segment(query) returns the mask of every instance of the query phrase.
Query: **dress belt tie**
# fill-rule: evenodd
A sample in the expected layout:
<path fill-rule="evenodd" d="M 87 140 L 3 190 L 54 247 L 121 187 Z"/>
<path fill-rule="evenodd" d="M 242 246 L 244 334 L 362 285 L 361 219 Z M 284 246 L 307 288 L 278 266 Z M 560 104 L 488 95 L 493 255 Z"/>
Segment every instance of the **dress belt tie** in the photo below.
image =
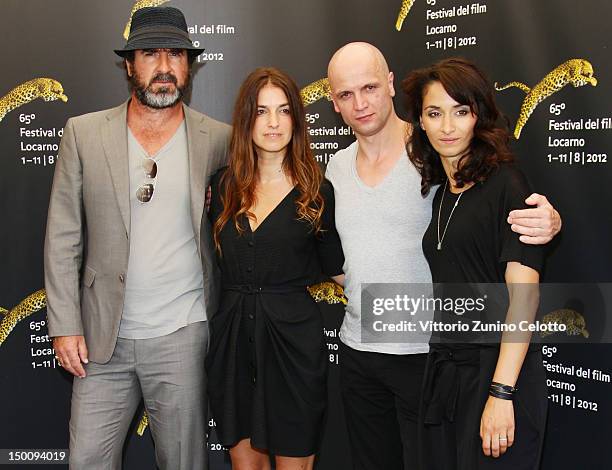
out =
<path fill-rule="evenodd" d="M 259 286 L 248 284 L 244 284 L 240 285 L 225 285 L 221 288 L 224 290 L 238 292 L 246 295 L 267 294 L 282 294 L 306 292 L 306 286 L 276 285 L 267 285 Z"/>
<path fill-rule="evenodd" d="M 450 422 L 454 421 L 459 389 L 459 384 L 457 378 L 457 365 L 480 365 L 480 351 L 476 349 L 462 349 L 438 348 L 432 347 L 429 354 L 428 369 L 423 389 L 424 419 L 424 424 L 440 424 L 444 418 Z"/>

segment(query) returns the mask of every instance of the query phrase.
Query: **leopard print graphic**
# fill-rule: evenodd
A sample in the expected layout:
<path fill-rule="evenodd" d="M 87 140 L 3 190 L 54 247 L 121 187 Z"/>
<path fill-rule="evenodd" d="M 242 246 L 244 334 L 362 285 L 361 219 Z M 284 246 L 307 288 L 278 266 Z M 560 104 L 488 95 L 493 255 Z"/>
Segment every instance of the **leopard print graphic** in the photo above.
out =
<path fill-rule="evenodd" d="M 54 101 L 59 99 L 64 102 L 68 102 L 68 97 L 64 94 L 64 90 L 60 82 L 49 78 L 35 78 L 24 83 L 16 87 L 0 99 L 0 122 L 10 112 L 40 97 L 45 101 Z"/>
<path fill-rule="evenodd" d="M 589 84 L 593 86 L 597 86 L 597 80 L 594 76 L 594 71 L 590 62 L 584 59 L 570 59 L 557 67 L 543 78 L 538 84 L 531 88 L 523 83 L 515 81 L 502 86 L 495 83 L 495 87 L 497 91 L 501 91 L 511 87 L 517 87 L 527 94 L 522 104 L 518 120 L 517 121 L 514 133 L 515 138 L 519 139 L 523 128 L 538 104 L 564 87 L 569 84 L 577 88 Z"/>
<path fill-rule="evenodd" d="M 132 17 L 135 12 L 143 8 L 148 7 L 156 7 L 168 2 L 170 0 L 138 0 L 133 6 L 131 12 L 130 17 L 125 27 L 123 34 L 124 39 L 128 39 L 131 28 Z"/>
<path fill-rule="evenodd" d="M 317 302 L 324 301 L 329 304 L 336 304 L 341 303 L 347 306 L 348 300 L 344 295 L 343 287 L 336 283 L 328 281 L 329 282 L 324 282 L 310 286 L 307 289 L 312 298 Z"/>
<path fill-rule="evenodd" d="M 0 314 L 4 316 L 0 322 L 0 347 L 17 324 L 18 323 L 34 313 L 46 307 L 46 297 L 45 290 L 41 289 L 31 294 L 24 299 L 16 306 L 9 311 L 9 310 L 0 307 Z"/>
<path fill-rule="evenodd" d="M 304 106 L 308 106 L 314 103 L 323 98 L 325 98 L 329 101 L 331 101 L 331 92 L 329 83 L 327 78 L 322 78 L 308 85 L 301 89 L 300 93 Z"/>
<path fill-rule="evenodd" d="M 545 315 L 542 320 L 543 323 L 551 323 L 564 324 L 567 328 L 565 332 L 567 336 L 575 336 L 580 335 L 585 338 L 589 338 L 589 333 L 586 327 L 586 322 L 583 316 L 577 311 L 569 309 L 559 309 Z M 554 331 L 542 331 L 540 334 L 542 338 L 550 335 L 554 333 Z"/>
<path fill-rule="evenodd" d="M 395 27 L 397 31 L 401 31 L 404 21 L 408 15 L 415 1 L 416 0 L 402 0 L 402 4 L 397 19 Z"/>

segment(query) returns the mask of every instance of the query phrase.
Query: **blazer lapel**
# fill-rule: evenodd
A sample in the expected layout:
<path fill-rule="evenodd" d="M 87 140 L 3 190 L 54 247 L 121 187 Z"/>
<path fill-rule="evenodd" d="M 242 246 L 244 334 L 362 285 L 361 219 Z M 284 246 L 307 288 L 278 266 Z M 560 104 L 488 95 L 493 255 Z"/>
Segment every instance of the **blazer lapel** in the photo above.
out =
<path fill-rule="evenodd" d="M 127 122 L 126 118 L 127 106 L 127 102 L 111 111 L 106 117 L 107 121 L 102 127 L 101 131 L 102 135 L 102 143 L 110 170 L 113 185 L 119 208 L 127 233 L 130 231 L 130 211 L 129 188 L 129 169 L 127 135 Z"/>
<path fill-rule="evenodd" d="M 209 152 L 209 133 L 204 121 L 204 118 L 196 114 L 188 107 L 184 105 L 184 111 L 187 131 L 190 191 L 191 209 L 191 214 L 198 250 L 200 252 L 200 236 L 202 219 L 204 212 L 206 186 L 207 156 Z"/>

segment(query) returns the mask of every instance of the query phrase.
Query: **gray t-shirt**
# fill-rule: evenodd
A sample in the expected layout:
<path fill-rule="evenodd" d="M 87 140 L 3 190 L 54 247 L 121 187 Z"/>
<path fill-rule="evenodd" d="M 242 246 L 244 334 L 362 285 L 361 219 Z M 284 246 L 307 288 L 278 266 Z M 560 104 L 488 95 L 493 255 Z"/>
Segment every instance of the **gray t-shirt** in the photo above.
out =
<path fill-rule="evenodd" d="M 186 129 L 184 121 L 174 135 L 158 153 L 152 157 L 157 162 L 157 176 L 152 199 L 146 203 L 139 202 L 136 197 L 137 188 L 146 180 L 142 164 L 147 154 L 128 128 L 128 143 L 130 190 L 130 247 L 123 314 L 119 332 L 119 337 L 132 339 L 153 338 L 169 334 L 191 323 L 206 320 L 203 298 L 203 271 L 197 249 L 191 215 L 188 151 Z"/>
<path fill-rule="evenodd" d="M 412 354 L 429 352 L 428 343 L 408 341 L 403 343 L 361 343 L 361 283 L 431 283 L 431 274 L 422 250 L 421 239 L 430 221 L 433 191 L 424 199 L 420 193 L 420 176 L 405 152 L 382 182 L 373 188 L 368 186 L 359 179 L 356 166 L 358 141 L 348 147 L 337 152 L 328 163 L 325 177 L 333 183 L 335 198 L 335 220 L 345 256 L 344 270 L 345 274 L 345 293 L 349 300 L 340 333 L 340 339 L 351 348 L 364 351 L 394 354 Z"/>

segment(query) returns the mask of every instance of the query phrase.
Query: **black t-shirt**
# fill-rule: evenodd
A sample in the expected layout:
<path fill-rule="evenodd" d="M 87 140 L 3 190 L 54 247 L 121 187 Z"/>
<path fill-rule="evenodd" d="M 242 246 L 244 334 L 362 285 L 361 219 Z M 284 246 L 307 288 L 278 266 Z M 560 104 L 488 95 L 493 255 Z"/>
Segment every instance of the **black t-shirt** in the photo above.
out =
<path fill-rule="evenodd" d="M 442 250 L 437 250 L 438 213 L 443 192 L 444 184 L 439 187 L 433 201 L 432 219 L 423 237 L 423 250 L 430 266 L 434 283 L 505 283 L 504 276 L 507 262 L 515 261 L 541 272 L 543 262 L 543 250 L 541 246 L 525 244 L 519 241 L 519 235 L 511 230 L 506 218 L 511 210 L 528 208 L 524 201 L 532 192 L 523 173 L 513 165 L 503 164 L 483 182 L 477 183 L 464 192 L 453 214 L 442 242 Z M 453 206 L 459 196 L 446 189 L 440 217 L 440 237 L 444 230 Z"/>
<path fill-rule="evenodd" d="M 453 194 L 442 185 L 438 188 L 433 201 L 432 219 L 423 237 L 423 249 L 431 270 L 435 286 L 434 291 L 436 298 L 482 298 L 482 287 L 473 284 L 499 284 L 495 289 L 489 285 L 486 289 L 489 293 L 486 312 L 478 312 L 456 315 L 452 312 L 436 312 L 436 319 L 446 322 L 468 321 L 473 319 L 504 320 L 507 306 L 507 292 L 505 286 L 506 262 L 515 261 L 541 272 L 543 261 L 543 250 L 541 246 L 525 244 L 519 241 L 519 235 L 511 230 L 507 218 L 510 210 L 528 208 L 524 201 L 532 192 L 523 173 L 512 164 L 502 164 L 483 182 L 477 183 L 463 193 L 453 213 L 442 241 L 442 248 L 438 251 L 438 213 L 443 193 L 444 197 L 440 216 L 439 229 L 441 237 L 459 193 Z M 461 334 L 442 335 L 448 340 L 473 341 L 478 335 Z"/>

